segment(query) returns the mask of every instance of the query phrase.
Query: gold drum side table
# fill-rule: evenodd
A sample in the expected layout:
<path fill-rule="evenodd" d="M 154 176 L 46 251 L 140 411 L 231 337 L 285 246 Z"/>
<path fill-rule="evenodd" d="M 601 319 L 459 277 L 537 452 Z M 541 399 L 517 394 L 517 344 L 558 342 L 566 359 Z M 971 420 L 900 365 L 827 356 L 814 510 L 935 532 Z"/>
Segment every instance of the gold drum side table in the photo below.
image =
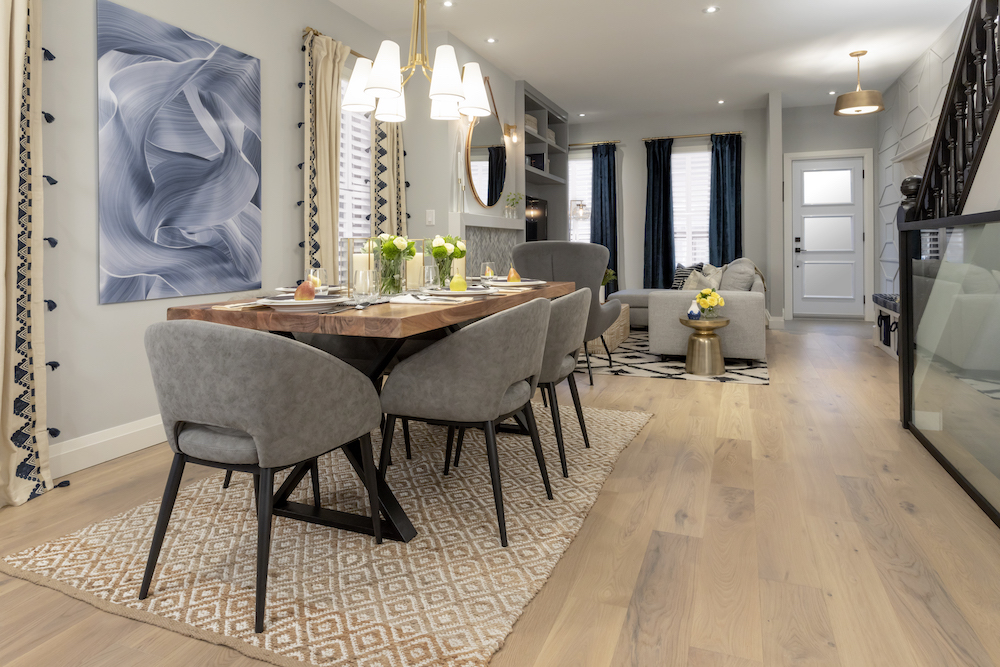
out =
<path fill-rule="evenodd" d="M 716 376 L 725 374 L 725 366 L 721 348 L 720 339 L 715 330 L 726 326 L 730 323 L 728 318 L 720 318 L 691 320 L 681 316 L 680 323 L 694 330 L 688 340 L 685 369 L 688 374 L 703 376 Z"/>

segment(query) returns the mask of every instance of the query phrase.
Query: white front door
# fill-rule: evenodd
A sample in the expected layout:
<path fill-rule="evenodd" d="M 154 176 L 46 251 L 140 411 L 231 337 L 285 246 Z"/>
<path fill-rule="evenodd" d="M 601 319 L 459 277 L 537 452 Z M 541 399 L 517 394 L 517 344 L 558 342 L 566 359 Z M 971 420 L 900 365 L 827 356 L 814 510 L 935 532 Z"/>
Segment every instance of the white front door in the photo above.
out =
<path fill-rule="evenodd" d="M 864 213 L 863 158 L 792 160 L 793 312 L 796 316 L 864 317 Z"/>

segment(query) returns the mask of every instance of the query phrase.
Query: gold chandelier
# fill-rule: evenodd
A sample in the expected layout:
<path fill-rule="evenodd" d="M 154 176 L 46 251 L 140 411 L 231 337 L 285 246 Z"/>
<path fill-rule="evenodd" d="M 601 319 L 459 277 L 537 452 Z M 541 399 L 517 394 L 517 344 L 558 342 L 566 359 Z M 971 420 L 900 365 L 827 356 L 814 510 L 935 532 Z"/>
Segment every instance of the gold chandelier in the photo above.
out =
<path fill-rule="evenodd" d="M 860 80 L 860 58 L 868 53 L 863 50 L 850 53 L 850 57 L 857 58 L 858 64 L 857 87 L 856 91 L 840 95 L 837 99 L 835 109 L 835 115 L 844 116 L 853 116 L 874 113 L 884 110 L 883 100 L 880 92 L 876 90 L 862 90 Z"/>
<path fill-rule="evenodd" d="M 466 63 L 460 72 L 454 47 L 446 44 L 436 48 L 433 68 L 428 55 L 426 0 L 414 0 L 413 20 L 407 66 L 400 66 L 400 46 L 391 40 L 383 41 L 374 61 L 358 57 L 342 103 L 342 110 L 365 113 L 374 111 L 376 120 L 387 122 L 400 122 L 406 119 L 404 86 L 419 68 L 431 84 L 429 96 L 432 101 L 430 115 L 431 119 L 456 120 L 463 115 L 474 117 L 488 116 L 492 113 L 486 91 L 480 66 L 477 62 Z"/>

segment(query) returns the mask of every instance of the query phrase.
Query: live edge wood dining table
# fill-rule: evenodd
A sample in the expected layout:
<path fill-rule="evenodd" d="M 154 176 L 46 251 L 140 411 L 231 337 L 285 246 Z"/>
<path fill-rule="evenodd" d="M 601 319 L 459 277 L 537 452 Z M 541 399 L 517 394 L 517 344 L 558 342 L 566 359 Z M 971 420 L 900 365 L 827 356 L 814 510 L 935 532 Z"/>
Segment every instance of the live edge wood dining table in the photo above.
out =
<path fill-rule="evenodd" d="M 222 310 L 213 308 L 226 302 L 170 307 L 167 312 L 167 320 L 192 319 L 292 336 L 296 333 L 328 334 L 365 338 L 373 341 L 375 351 L 362 369 L 379 388 L 382 375 L 407 339 L 423 334 L 443 330 L 497 313 L 537 298 L 554 298 L 572 293 L 576 286 L 571 282 L 550 282 L 540 287 L 478 298 L 468 302 L 452 304 L 377 304 L 361 310 L 353 309 L 326 314 L 277 312 L 269 309 L 247 310 Z M 370 519 L 364 516 L 288 501 L 290 495 L 309 471 L 309 464 L 301 464 L 293 468 L 275 495 L 273 514 L 355 532 L 373 534 Z M 416 536 L 416 531 L 384 479 L 378 479 L 380 504 L 383 517 L 383 536 L 406 543 Z M 363 479 L 360 444 L 356 441 L 341 448 L 358 475 Z"/>

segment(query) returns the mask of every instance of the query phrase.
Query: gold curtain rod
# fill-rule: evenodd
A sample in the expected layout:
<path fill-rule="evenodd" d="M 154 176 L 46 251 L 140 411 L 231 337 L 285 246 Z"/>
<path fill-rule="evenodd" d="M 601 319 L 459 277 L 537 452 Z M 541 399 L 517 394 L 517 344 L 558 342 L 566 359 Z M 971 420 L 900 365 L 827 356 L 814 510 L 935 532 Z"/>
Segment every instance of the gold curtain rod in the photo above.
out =
<path fill-rule="evenodd" d="M 611 144 L 615 144 L 622 143 L 618 140 L 614 140 L 612 141 L 584 142 L 585 143 L 573 143 L 569 144 L 569 148 L 577 147 L 581 147 L 599 145 Z"/>
<path fill-rule="evenodd" d="M 307 26 L 303 31 L 303 38 L 309 34 L 314 34 L 320 36 L 327 36 L 312 27 Z M 350 53 L 357 58 L 367 58 L 362 54 L 352 49 L 351 49 Z"/>
<path fill-rule="evenodd" d="M 645 138 L 641 141 L 649 141 L 665 139 L 679 139 L 694 138 L 709 137 L 715 135 L 722 135 L 743 134 L 742 131 L 736 131 L 734 132 L 720 132 L 684 135 L 665 136 Z"/>

